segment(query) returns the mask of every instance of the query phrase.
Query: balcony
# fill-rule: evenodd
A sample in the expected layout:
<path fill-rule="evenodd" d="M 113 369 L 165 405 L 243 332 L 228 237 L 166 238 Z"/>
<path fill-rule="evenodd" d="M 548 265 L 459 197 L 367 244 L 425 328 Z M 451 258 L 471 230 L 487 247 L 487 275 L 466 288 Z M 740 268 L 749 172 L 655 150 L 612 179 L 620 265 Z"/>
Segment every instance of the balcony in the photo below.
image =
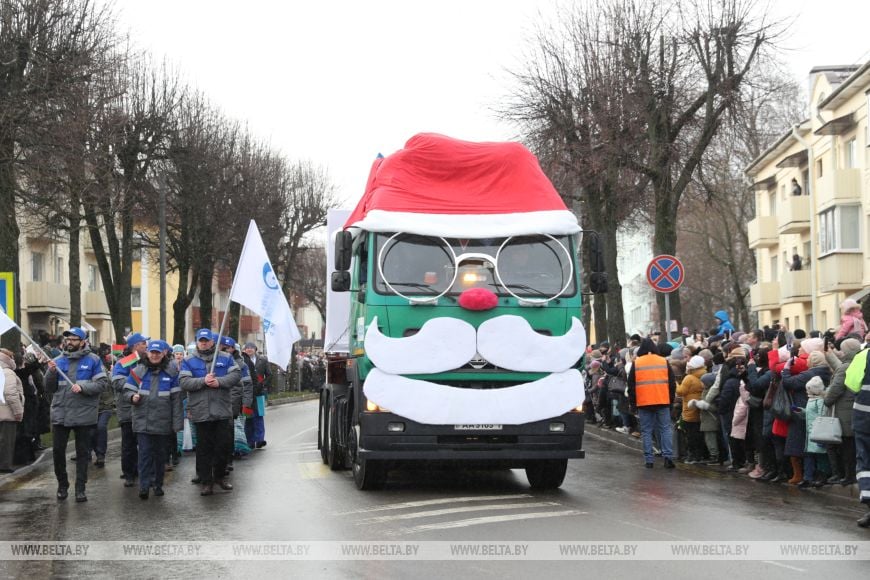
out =
<path fill-rule="evenodd" d="M 110 316 L 110 314 L 104 292 L 88 291 L 85 294 L 85 316 Z"/>
<path fill-rule="evenodd" d="M 833 253 L 819 258 L 818 263 L 820 292 L 831 292 L 857 290 L 863 288 L 863 261 L 861 253 Z"/>
<path fill-rule="evenodd" d="M 759 216 L 752 220 L 748 224 L 748 233 L 749 247 L 752 249 L 775 246 L 779 244 L 778 222 L 778 218 L 774 216 Z"/>
<path fill-rule="evenodd" d="M 788 195 L 784 201 L 781 201 L 777 211 L 778 215 L 778 232 L 781 234 L 786 234 L 799 233 L 810 229 L 810 209 L 809 196 L 804 195 L 800 196 Z"/>
<path fill-rule="evenodd" d="M 24 287 L 24 293 L 23 302 L 26 303 L 28 312 L 68 313 L 70 305 L 69 287 L 65 285 L 46 282 L 27 282 Z"/>
<path fill-rule="evenodd" d="M 780 306 L 779 302 L 780 298 L 780 284 L 777 282 L 762 282 L 750 286 L 751 311 L 755 311 L 776 309 Z"/>
<path fill-rule="evenodd" d="M 808 269 L 798 271 L 789 271 L 782 274 L 780 281 L 780 299 L 782 303 L 803 302 L 811 300 L 811 273 Z"/>
<path fill-rule="evenodd" d="M 859 169 L 838 169 L 827 173 L 818 180 L 816 199 L 818 210 L 821 211 L 837 204 L 852 202 L 861 202 L 861 174 Z"/>

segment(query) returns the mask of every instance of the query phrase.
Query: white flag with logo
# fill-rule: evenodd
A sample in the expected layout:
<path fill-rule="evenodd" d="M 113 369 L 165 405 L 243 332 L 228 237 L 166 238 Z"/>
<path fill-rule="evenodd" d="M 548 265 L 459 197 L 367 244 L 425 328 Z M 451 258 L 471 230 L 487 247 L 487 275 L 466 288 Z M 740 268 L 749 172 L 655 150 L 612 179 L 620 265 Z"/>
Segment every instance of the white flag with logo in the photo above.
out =
<path fill-rule="evenodd" d="M 291 310 L 278 282 L 255 222 L 251 220 L 235 277 L 230 299 L 248 308 L 262 317 L 266 346 L 270 360 L 281 368 L 285 368 L 289 365 L 292 354 L 292 346 L 301 336 L 293 318 Z"/>
<path fill-rule="evenodd" d="M 0 309 L 0 335 L 4 334 L 4 333 L 13 328 L 18 327 L 15 323 L 5 312 L 1 306 Z"/>

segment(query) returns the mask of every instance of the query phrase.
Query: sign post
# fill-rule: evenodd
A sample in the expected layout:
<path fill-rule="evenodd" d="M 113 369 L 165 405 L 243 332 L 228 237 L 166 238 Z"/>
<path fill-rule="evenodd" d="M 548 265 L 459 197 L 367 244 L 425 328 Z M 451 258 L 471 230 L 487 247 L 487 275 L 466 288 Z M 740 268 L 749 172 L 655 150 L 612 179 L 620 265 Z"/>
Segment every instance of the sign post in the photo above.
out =
<path fill-rule="evenodd" d="M 647 279 L 649 283 L 654 290 L 665 294 L 665 324 L 667 341 L 671 340 L 670 309 L 669 293 L 676 291 L 682 285 L 685 275 L 685 270 L 683 264 L 674 256 L 664 254 L 656 256 L 652 259 L 647 268 Z"/>

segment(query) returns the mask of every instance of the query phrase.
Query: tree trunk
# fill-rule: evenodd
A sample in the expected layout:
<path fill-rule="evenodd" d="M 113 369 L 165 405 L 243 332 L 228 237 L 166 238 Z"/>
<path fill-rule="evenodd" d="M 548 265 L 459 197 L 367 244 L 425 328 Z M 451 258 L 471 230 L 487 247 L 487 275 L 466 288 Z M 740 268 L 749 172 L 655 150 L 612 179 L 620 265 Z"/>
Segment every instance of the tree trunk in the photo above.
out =
<path fill-rule="evenodd" d="M 672 193 L 668 190 L 669 184 L 655 183 L 656 210 L 655 219 L 655 230 L 653 240 L 653 251 L 656 256 L 663 254 L 676 255 L 677 231 L 676 227 L 677 219 L 676 205 L 672 199 Z M 670 318 L 677 321 L 677 327 L 680 328 L 682 319 L 680 295 L 679 290 L 670 293 Z M 664 293 L 656 292 L 656 298 L 660 316 L 661 330 L 666 336 L 669 322 L 666 318 Z"/>
<path fill-rule="evenodd" d="M 609 342 L 613 345 L 617 344 L 626 345 L 626 336 L 624 310 L 622 296 L 622 288 L 619 281 L 617 261 L 618 254 L 617 233 L 617 226 L 610 214 L 605 214 L 605 223 L 600 233 L 604 255 L 605 269 L 608 274 L 608 291 L 606 295 L 607 311 L 607 334 Z"/>
<path fill-rule="evenodd" d="M 82 326 L 81 289 L 80 262 L 80 221 L 72 217 L 69 232 L 69 254 L 68 258 L 69 278 L 70 302 L 70 318 L 69 322 L 72 327 L 78 327 Z M 78 205 L 77 200 L 72 199 L 71 215 L 78 215 Z"/>
<path fill-rule="evenodd" d="M 173 344 L 187 344 L 188 337 L 186 335 L 186 316 L 187 310 L 192 302 L 197 290 L 198 280 L 196 273 L 194 272 L 192 281 L 190 281 L 190 268 L 188 264 L 179 265 L 179 282 L 176 297 L 173 303 Z"/>
<path fill-rule="evenodd" d="M 231 301 L 228 308 L 228 313 L 230 317 L 227 327 L 228 327 L 227 334 L 232 337 L 236 338 L 238 341 L 240 326 L 240 304 Z"/>
<path fill-rule="evenodd" d="M 20 278 L 18 237 L 20 232 L 17 222 L 15 197 L 16 185 L 13 160 L 14 156 L 14 141 L 10 138 L 0 139 L 0 272 L 11 272 L 13 276 L 13 294 L 14 306 L 13 311 L 8 313 L 9 317 L 16 321 L 24 328 L 26 323 L 21 319 L 20 300 Z M 20 334 L 17 328 L 12 328 L 0 337 L 0 345 L 16 352 L 20 346 Z"/>
<path fill-rule="evenodd" d="M 200 314 L 201 327 L 206 328 L 213 328 L 213 295 L 212 290 L 213 268 L 209 261 L 204 261 L 200 263 L 199 274 L 199 292 Z"/>

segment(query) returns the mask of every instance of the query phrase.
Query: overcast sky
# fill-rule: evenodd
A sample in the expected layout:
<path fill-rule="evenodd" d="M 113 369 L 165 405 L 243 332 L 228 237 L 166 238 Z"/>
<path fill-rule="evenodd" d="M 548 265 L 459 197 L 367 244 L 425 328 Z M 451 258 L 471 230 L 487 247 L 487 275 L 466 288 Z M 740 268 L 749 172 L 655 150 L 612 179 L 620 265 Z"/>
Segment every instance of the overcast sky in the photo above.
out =
<path fill-rule="evenodd" d="M 172 62 L 189 82 L 204 91 L 227 115 L 248 123 L 252 133 L 266 139 L 292 159 L 309 159 L 327 168 L 348 208 L 361 196 L 370 164 L 378 152 L 388 154 L 400 148 L 409 137 L 418 132 L 437 132 L 468 140 L 501 140 L 513 137 L 516 129 L 499 121 L 491 111 L 510 91 L 505 69 L 517 69 L 525 43 L 540 13 L 551 14 L 553 2 L 530 0 L 440 0 L 436 2 L 379 0 L 371 2 L 344 0 L 116 0 L 120 25 L 129 31 L 136 45 Z M 794 75 L 804 81 L 812 66 L 870 61 L 870 3 L 851 0 L 772 0 L 775 13 L 794 19 L 787 58 Z"/>

